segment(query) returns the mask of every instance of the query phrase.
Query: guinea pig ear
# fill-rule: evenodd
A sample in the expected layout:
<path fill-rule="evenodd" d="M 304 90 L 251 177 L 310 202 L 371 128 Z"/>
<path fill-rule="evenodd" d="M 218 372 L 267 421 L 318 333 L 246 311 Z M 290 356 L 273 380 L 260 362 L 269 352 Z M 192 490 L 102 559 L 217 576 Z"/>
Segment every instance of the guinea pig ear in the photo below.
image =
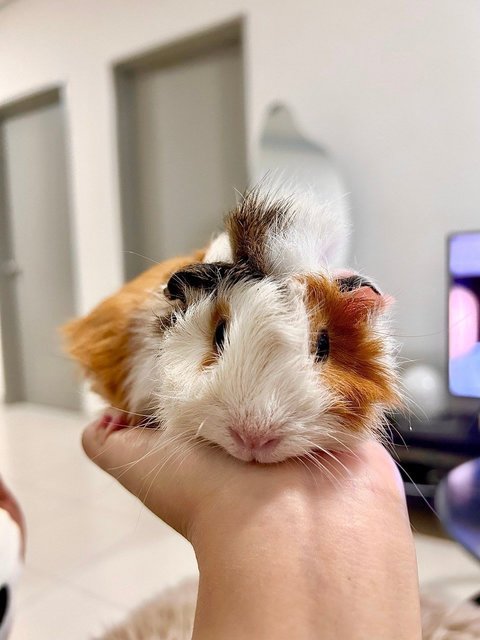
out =
<path fill-rule="evenodd" d="M 178 300 L 182 303 L 186 305 L 189 291 L 201 291 L 209 293 L 215 290 L 221 280 L 223 280 L 232 267 L 229 263 L 215 262 L 213 263 L 198 263 L 187 266 L 177 271 L 170 277 L 164 290 L 164 295 L 171 300 Z"/>
<path fill-rule="evenodd" d="M 373 315 L 375 316 L 383 313 L 392 305 L 394 301 L 393 297 L 381 293 L 377 286 L 373 282 L 362 275 L 351 272 L 344 272 L 334 278 L 341 293 L 345 294 L 350 303 L 351 307 L 360 318 Z"/>
<path fill-rule="evenodd" d="M 314 193 L 286 194 L 285 190 L 274 189 L 265 191 L 263 187 L 258 187 L 246 194 L 242 201 L 226 220 L 226 226 L 233 252 L 233 259 L 247 262 L 256 270 L 266 275 L 285 276 L 322 270 L 343 250 L 348 238 L 348 230 L 344 220 L 334 214 L 327 204 L 321 204 Z"/>
<path fill-rule="evenodd" d="M 227 232 L 223 232 L 213 239 L 209 246 L 207 247 L 203 262 L 205 263 L 220 262 L 231 263 L 233 259 L 232 249 Z"/>

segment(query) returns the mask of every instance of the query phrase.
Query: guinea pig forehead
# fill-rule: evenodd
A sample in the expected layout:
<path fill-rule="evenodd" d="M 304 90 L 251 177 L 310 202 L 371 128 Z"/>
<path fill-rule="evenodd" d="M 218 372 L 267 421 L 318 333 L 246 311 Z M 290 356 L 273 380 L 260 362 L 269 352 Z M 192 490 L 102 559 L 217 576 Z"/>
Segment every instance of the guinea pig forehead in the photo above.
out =
<path fill-rule="evenodd" d="M 239 262 L 232 265 L 230 269 L 223 279 L 219 281 L 215 293 L 215 297 L 225 299 L 234 297 L 238 292 L 243 291 L 247 288 L 259 286 L 259 284 L 268 280 L 264 275 L 252 268 L 248 263 Z"/>
<path fill-rule="evenodd" d="M 286 282 L 267 277 L 254 271 L 240 269 L 232 270 L 231 274 L 220 283 L 214 297 L 215 305 L 221 308 L 230 308 L 232 317 L 247 313 L 266 316 L 275 313 L 285 313 L 291 308 L 292 297 Z"/>

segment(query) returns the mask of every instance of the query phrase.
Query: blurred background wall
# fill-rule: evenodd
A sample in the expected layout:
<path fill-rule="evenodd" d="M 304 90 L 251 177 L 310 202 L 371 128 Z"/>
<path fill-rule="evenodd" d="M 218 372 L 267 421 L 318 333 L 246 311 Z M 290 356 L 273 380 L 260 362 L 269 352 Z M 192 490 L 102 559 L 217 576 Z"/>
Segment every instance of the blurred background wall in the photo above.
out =
<path fill-rule="evenodd" d="M 124 272 L 120 193 L 114 65 L 237 18 L 242 20 L 245 108 L 245 144 L 247 169 L 254 165 L 266 111 L 273 102 L 287 104 L 304 134 L 331 152 L 350 194 L 354 229 L 352 266 L 371 274 L 397 298 L 398 332 L 405 344 L 404 355 L 441 365 L 445 354 L 446 300 L 445 235 L 454 230 L 480 228 L 480 145 L 480 4 L 475 0 L 321 0 L 216 0 L 182 3 L 165 0 L 14 0 L 0 4 L 0 107 L 51 88 L 61 89 L 64 100 L 73 260 L 74 305 L 81 314 L 122 283 Z"/>

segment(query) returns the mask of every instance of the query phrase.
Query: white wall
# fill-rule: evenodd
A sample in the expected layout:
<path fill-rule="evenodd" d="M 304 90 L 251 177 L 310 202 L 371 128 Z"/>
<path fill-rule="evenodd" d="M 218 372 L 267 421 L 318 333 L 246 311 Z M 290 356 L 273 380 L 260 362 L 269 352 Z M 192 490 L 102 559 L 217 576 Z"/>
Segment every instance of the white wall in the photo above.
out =
<path fill-rule="evenodd" d="M 121 245 L 112 64 L 117 61 L 243 14 L 247 22 L 246 59 L 248 148 L 252 160 L 266 107 L 275 100 L 289 104 L 304 132 L 333 152 L 351 190 L 357 266 L 370 273 L 398 299 L 399 334 L 409 337 L 405 354 L 441 362 L 445 338 L 444 265 L 444 234 L 454 229 L 480 227 L 480 115 L 480 3 L 476 0 L 314 0 L 208 0 L 180 4 L 174 0 L 18 0 L 0 10 L 0 105 L 52 85 L 64 84 L 69 119 L 78 311 L 85 311 L 121 282 Z"/>

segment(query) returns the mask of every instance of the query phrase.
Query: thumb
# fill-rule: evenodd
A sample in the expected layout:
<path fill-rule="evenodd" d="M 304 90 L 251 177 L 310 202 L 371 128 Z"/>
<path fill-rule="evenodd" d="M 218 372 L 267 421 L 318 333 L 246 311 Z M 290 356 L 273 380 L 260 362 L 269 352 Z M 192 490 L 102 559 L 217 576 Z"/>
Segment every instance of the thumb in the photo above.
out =
<path fill-rule="evenodd" d="M 124 426 L 107 415 L 88 425 L 82 434 L 82 444 L 85 452 L 92 461 L 123 484 L 132 493 L 139 496 L 142 488 L 136 485 L 139 479 L 153 469 L 155 463 L 153 454 L 160 439 L 161 435 L 157 430 L 151 429 Z"/>

